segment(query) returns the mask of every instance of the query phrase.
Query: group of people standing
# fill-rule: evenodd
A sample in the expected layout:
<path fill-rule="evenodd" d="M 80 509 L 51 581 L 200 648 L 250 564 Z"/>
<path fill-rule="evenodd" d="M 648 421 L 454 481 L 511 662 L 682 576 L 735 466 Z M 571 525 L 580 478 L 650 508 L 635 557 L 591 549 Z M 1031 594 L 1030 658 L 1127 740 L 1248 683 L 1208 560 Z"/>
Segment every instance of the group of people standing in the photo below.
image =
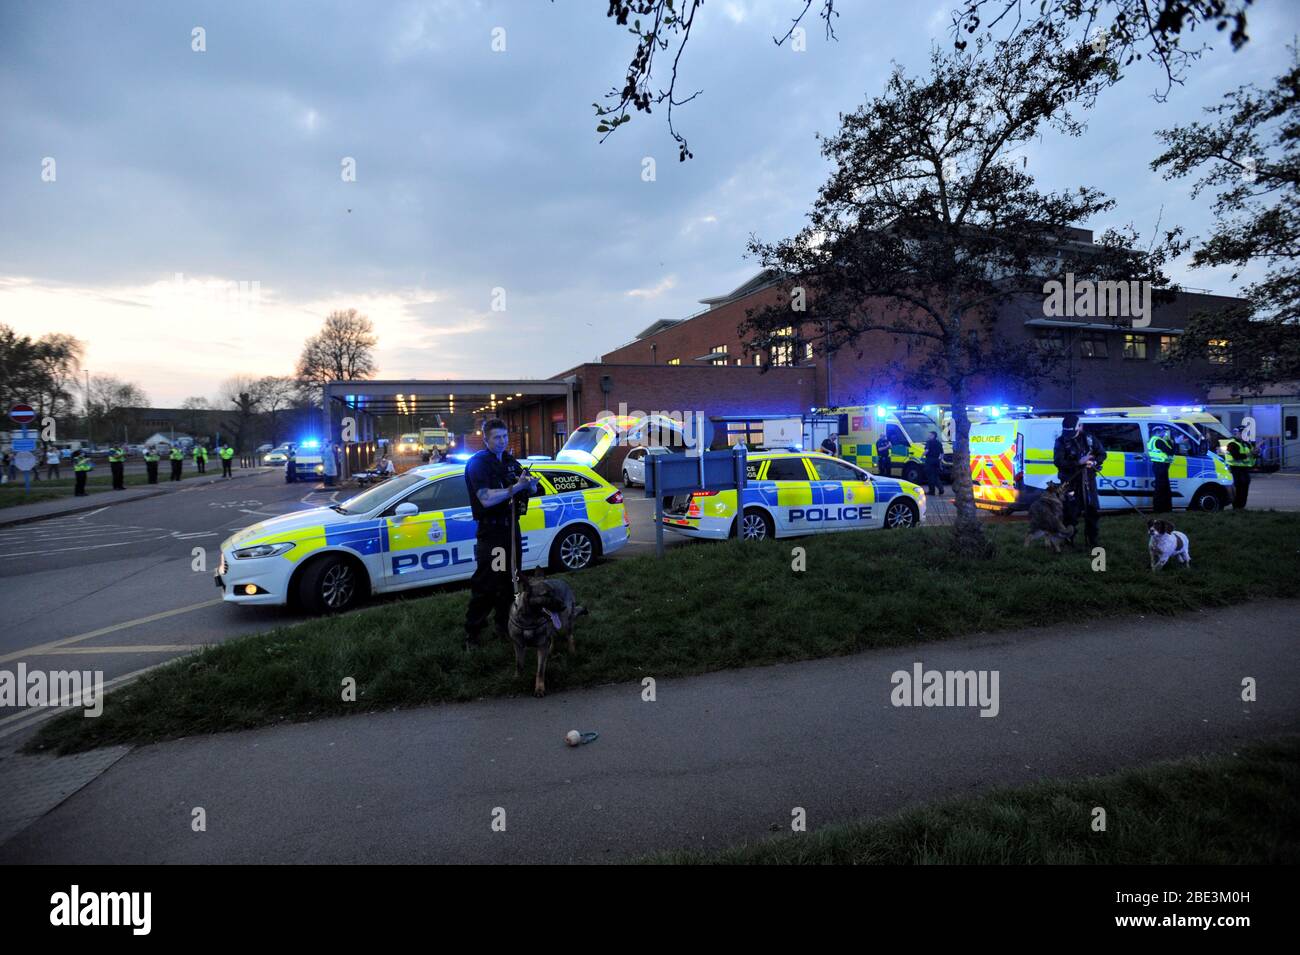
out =
<path fill-rule="evenodd" d="M 73 454 L 74 486 L 74 496 L 87 496 L 86 481 L 95 464 L 84 451 L 78 450 Z M 125 465 L 127 454 L 122 445 L 115 444 L 109 447 L 107 459 L 112 477 L 112 489 L 125 490 Z M 163 457 L 156 446 L 148 445 L 142 453 L 146 469 L 147 484 L 159 484 L 159 465 Z M 170 465 L 170 481 L 181 481 L 185 454 L 181 447 L 172 445 L 166 455 Z M 222 477 L 232 478 L 232 460 L 235 454 L 233 447 L 218 442 L 215 452 L 222 464 Z M 198 473 L 206 473 L 206 465 L 209 453 L 205 446 L 196 443 L 192 449 L 191 454 Z"/>

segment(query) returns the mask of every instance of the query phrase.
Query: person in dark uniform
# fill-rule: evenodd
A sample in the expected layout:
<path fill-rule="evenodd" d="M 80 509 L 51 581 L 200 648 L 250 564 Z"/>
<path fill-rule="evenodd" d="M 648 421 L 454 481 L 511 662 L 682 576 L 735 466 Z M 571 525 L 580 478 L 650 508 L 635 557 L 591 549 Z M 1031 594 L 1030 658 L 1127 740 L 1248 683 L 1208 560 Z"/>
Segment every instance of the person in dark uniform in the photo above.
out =
<path fill-rule="evenodd" d="M 876 443 L 877 461 L 877 473 L 888 478 L 891 474 L 891 458 L 892 450 L 891 443 L 887 435 L 882 434 Z"/>
<path fill-rule="evenodd" d="M 115 444 L 110 447 L 108 456 L 111 472 L 113 489 L 125 489 L 124 480 L 124 474 L 125 452 L 120 445 Z"/>
<path fill-rule="evenodd" d="M 87 455 L 81 450 L 74 452 L 73 461 L 75 483 L 74 496 L 87 496 L 86 483 L 89 472 L 93 467 L 93 463 Z"/>
<path fill-rule="evenodd" d="M 1250 471 L 1256 462 L 1256 448 L 1242 437 L 1243 429 L 1238 425 L 1232 429 L 1233 439 L 1227 444 L 1227 463 L 1233 478 L 1234 488 L 1233 510 L 1246 509 L 1250 483 Z"/>
<path fill-rule="evenodd" d="M 149 445 L 146 449 L 144 456 L 146 467 L 148 484 L 158 484 L 158 472 L 159 456 L 155 445 Z"/>
<path fill-rule="evenodd" d="M 925 445 L 924 457 L 926 469 L 927 493 L 933 496 L 942 496 L 943 491 L 942 470 L 943 448 L 938 436 L 938 431 L 930 430 L 928 440 Z"/>
<path fill-rule="evenodd" d="M 834 457 L 838 457 L 839 452 L 838 449 L 836 436 L 832 435 L 828 435 L 820 444 L 820 451 Z"/>
<path fill-rule="evenodd" d="M 285 466 L 285 479 L 286 483 L 293 483 L 296 478 L 296 453 L 294 449 L 290 448 L 287 454 Z"/>
<path fill-rule="evenodd" d="M 1099 519 L 1100 505 L 1096 482 L 1097 475 L 1106 457 L 1106 451 L 1094 436 L 1085 432 L 1076 414 L 1067 414 L 1062 421 L 1063 430 L 1055 442 L 1053 455 L 1058 474 L 1058 479 L 1067 491 L 1063 512 L 1062 523 L 1067 526 L 1076 526 L 1081 511 L 1085 517 L 1085 534 L 1087 545 L 1091 548 L 1099 545 Z"/>
<path fill-rule="evenodd" d="M 513 593 L 511 566 L 517 569 L 522 559 L 522 543 L 517 519 L 526 507 L 527 498 L 538 491 L 538 482 L 524 473 L 520 464 L 508 451 L 508 428 L 502 420 L 494 418 L 485 422 L 482 431 L 486 447 L 474 455 L 467 464 L 465 475 L 473 517 L 477 523 L 477 538 L 474 552 L 476 565 L 471 582 L 471 596 L 465 620 L 465 646 L 467 650 L 480 645 L 480 635 L 489 618 L 495 614 L 496 635 L 508 639 L 508 619 Z M 515 503 L 512 523 L 512 499 Z"/>
<path fill-rule="evenodd" d="M 1172 509 L 1172 497 L 1170 479 L 1170 465 L 1174 451 L 1174 447 L 1168 435 L 1168 428 L 1161 424 L 1152 424 L 1149 429 L 1149 439 L 1147 445 L 1147 454 L 1153 470 L 1154 488 L 1152 513 L 1169 513 Z"/>

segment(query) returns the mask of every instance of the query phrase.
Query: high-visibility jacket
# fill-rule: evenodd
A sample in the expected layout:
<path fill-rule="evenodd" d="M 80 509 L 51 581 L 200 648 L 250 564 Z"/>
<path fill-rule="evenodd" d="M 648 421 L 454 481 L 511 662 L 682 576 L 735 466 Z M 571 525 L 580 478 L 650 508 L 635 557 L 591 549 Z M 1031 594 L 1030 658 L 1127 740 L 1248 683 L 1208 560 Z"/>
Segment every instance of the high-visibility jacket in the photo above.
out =
<path fill-rule="evenodd" d="M 206 448 L 196 445 L 193 450 L 193 458 L 195 461 L 206 460 L 207 456 Z"/>
<path fill-rule="evenodd" d="M 110 448 L 108 459 L 109 463 L 121 463 L 125 461 L 125 455 L 121 448 L 117 447 Z"/>
<path fill-rule="evenodd" d="M 89 472 L 93 467 L 93 463 L 87 456 L 83 456 L 76 459 L 74 463 L 74 472 Z"/>
<path fill-rule="evenodd" d="M 1250 468 L 1256 464 L 1254 446 L 1246 441 L 1235 439 L 1228 443 L 1227 448 L 1228 466 L 1233 467 Z"/>
<path fill-rule="evenodd" d="M 169 455 L 169 459 L 173 461 L 183 461 L 183 452 L 178 448 L 173 448 Z"/>
<path fill-rule="evenodd" d="M 234 455 L 234 451 L 232 447 L 226 446 L 221 449 L 219 453 L 222 460 L 227 461 L 231 460 Z"/>
<path fill-rule="evenodd" d="M 159 460 L 159 456 L 156 451 L 150 450 L 145 453 L 144 458 L 145 461 L 151 463 L 157 463 Z"/>
<path fill-rule="evenodd" d="M 1160 464 L 1169 463 L 1173 449 L 1169 441 L 1163 435 L 1155 434 L 1150 437 L 1147 446 L 1147 453 L 1151 464 Z"/>

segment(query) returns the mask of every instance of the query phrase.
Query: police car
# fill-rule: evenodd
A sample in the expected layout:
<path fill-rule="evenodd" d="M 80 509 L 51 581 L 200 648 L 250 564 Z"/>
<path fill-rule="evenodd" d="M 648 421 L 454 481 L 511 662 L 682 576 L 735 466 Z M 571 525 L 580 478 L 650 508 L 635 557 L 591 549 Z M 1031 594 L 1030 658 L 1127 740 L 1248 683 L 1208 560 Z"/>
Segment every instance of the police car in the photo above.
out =
<path fill-rule="evenodd" d="M 759 451 L 746 456 L 747 483 L 738 500 L 736 490 L 717 491 L 701 490 L 674 498 L 662 518 L 666 528 L 689 537 L 720 539 L 737 536 L 750 540 L 840 531 L 918 526 L 924 520 L 926 503 L 923 489 L 906 481 L 876 476 L 856 466 L 821 453 Z"/>
<path fill-rule="evenodd" d="M 249 527 L 224 540 L 215 582 L 226 601 L 242 604 L 279 605 L 294 602 L 310 612 L 339 612 L 350 608 L 365 596 L 466 579 L 473 574 L 476 527 L 471 511 L 462 462 L 417 467 L 339 504 L 288 514 Z M 528 461 L 542 488 L 520 519 L 523 542 L 523 571 L 544 565 L 553 570 L 579 570 L 589 565 L 596 557 L 616 551 L 628 542 L 628 523 L 621 493 L 589 468 L 552 460 Z"/>

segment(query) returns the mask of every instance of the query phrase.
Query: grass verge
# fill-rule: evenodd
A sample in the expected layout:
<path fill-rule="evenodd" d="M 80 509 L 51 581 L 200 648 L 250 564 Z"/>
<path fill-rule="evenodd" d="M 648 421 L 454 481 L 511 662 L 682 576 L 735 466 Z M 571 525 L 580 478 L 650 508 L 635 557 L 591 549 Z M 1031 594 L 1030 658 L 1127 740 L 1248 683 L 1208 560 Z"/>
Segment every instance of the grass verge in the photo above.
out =
<path fill-rule="evenodd" d="M 1181 760 L 1084 780 L 1042 782 L 1024 787 L 999 789 L 985 795 L 910 809 L 878 821 L 834 825 L 805 834 L 783 836 L 718 852 L 684 851 L 657 854 L 640 861 L 656 864 L 1058 864 L 1166 865 L 1295 864 L 1300 861 L 1300 737 L 1245 746 L 1234 754 Z M 1106 811 L 1106 831 L 1093 831 L 1094 806 Z"/>
<path fill-rule="evenodd" d="M 951 556 L 944 528 L 833 534 L 761 544 L 699 542 L 670 550 L 660 562 L 651 556 L 606 561 L 570 578 L 591 616 L 579 620 L 576 656 L 558 650 L 547 667 L 549 691 L 839 655 L 972 633 L 1055 624 L 1066 606 L 1076 619 L 1138 614 L 1170 614 L 1256 599 L 1300 597 L 1300 513 L 1243 512 L 1177 515 L 1176 524 L 1190 535 L 1193 567 L 1150 572 L 1144 517 L 1116 516 L 1104 520 L 1105 572 L 1083 547 L 1059 556 L 1022 546 L 1024 525 L 1008 524 L 987 527 L 998 548 L 995 558 L 974 563 Z M 89 720 L 74 712 L 50 721 L 28 745 L 29 752 L 53 747 L 64 753 L 120 743 L 136 743 L 370 710 L 529 693 L 532 678 L 514 679 L 512 647 L 499 641 L 471 654 L 462 649 L 462 625 L 469 592 L 462 588 L 231 640 L 160 668 L 107 696 L 103 716 Z M 341 684 L 349 676 L 357 682 L 357 702 L 342 702 Z M 805 570 L 795 570 L 794 548 L 803 548 Z"/>
<path fill-rule="evenodd" d="M 55 500 L 73 497 L 75 479 L 63 478 L 52 480 L 32 480 L 30 492 L 24 493 L 21 475 L 18 480 L 0 484 L 0 509 L 49 500 Z M 112 490 L 112 476 L 106 464 L 92 472 L 87 482 L 87 492 L 92 495 Z M 147 486 L 147 473 L 125 473 L 124 484 L 127 488 Z M 182 481 L 198 478 L 213 478 L 222 476 L 219 461 L 214 471 L 211 467 L 204 475 L 194 471 L 185 471 Z M 170 470 L 160 465 L 159 486 L 168 485 Z M 71 465 L 64 465 L 63 473 L 71 473 Z"/>

